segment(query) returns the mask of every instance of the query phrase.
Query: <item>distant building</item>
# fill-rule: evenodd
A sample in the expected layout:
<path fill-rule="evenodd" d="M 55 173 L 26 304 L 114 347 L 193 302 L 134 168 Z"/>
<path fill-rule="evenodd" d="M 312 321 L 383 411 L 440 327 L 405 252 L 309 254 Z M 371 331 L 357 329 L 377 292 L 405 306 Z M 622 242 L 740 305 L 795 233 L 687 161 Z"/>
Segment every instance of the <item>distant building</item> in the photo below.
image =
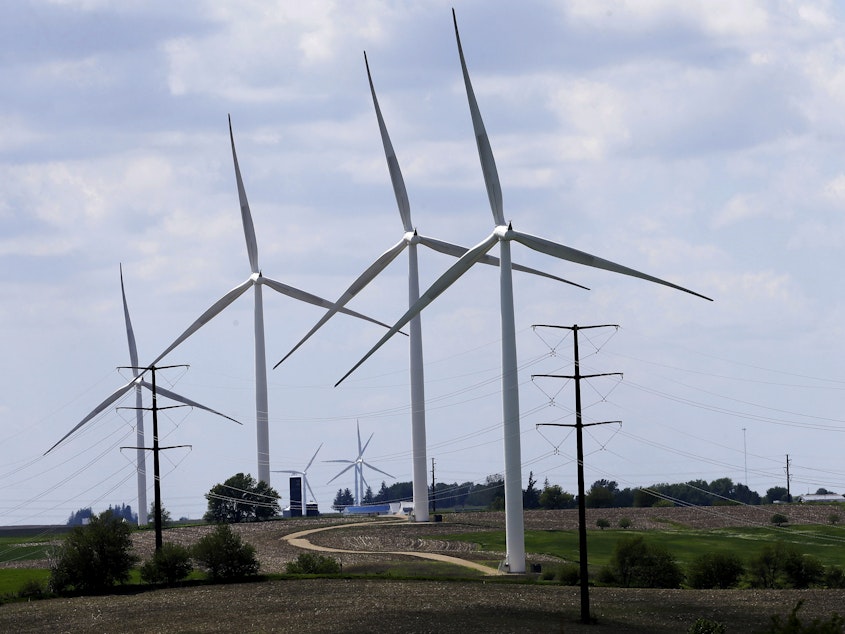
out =
<path fill-rule="evenodd" d="M 845 502 L 845 495 L 833 493 L 821 494 L 808 494 L 795 495 L 794 497 L 795 501 L 802 503 L 822 503 Z"/>

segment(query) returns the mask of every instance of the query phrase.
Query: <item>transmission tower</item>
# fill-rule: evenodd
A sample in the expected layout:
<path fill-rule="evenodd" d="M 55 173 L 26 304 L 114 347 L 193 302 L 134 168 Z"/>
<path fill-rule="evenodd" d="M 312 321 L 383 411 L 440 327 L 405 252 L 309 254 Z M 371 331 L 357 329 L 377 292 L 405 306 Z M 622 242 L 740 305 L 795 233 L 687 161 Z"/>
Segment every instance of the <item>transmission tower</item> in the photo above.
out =
<path fill-rule="evenodd" d="M 590 612 L 588 568 L 585 495 L 584 468 L 583 436 L 582 431 L 584 427 L 615 423 L 621 423 L 621 421 L 610 421 L 587 423 L 582 423 L 582 412 L 580 384 L 581 380 L 603 376 L 623 376 L 619 372 L 584 375 L 580 374 L 580 362 L 578 342 L 578 330 L 613 327 L 618 328 L 618 325 L 613 324 L 586 326 L 562 326 L 542 324 L 533 327 L 544 327 L 571 330 L 573 334 L 574 354 L 574 375 L 537 374 L 532 376 L 532 380 L 536 377 L 544 377 L 570 379 L 575 381 L 576 421 L 574 425 L 558 423 L 542 423 L 537 426 L 555 426 L 574 427 L 576 431 L 577 453 L 579 540 L 579 559 L 581 602 L 581 622 L 588 625 L 591 621 Z"/>

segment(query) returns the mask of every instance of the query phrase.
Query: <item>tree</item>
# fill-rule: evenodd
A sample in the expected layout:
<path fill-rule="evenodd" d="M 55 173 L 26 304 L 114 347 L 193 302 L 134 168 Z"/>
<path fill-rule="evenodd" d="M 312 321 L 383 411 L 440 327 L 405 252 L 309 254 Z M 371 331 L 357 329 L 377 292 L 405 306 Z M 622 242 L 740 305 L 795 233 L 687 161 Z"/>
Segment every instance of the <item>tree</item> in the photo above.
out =
<path fill-rule="evenodd" d="M 87 526 L 75 527 L 68 535 L 59 550 L 56 558 L 51 567 L 50 584 L 52 591 L 61 593 L 73 590 L 85 593 L 103 591 L 118 583 L 128 582 L 130 569 L 137 562 L 137 558 L 131 554 L 131 526 L 123 519 L 118 517 L 109 509 L 92 518 Z"/>
<path fill-rule="evenodd" d="M 590 489 L 586 494 L 585 501 L 586 506 L 592 508 L 608 508 L 614 506 L 614 493 L 617 489 L 617 482 L 602 479 L 593 483 Z"/>
<path fill-rule="evenodd" d="M 540 502 L 539 500 L 541 492 L 535 487 L 536 481 L 533 476 L 533 471 L 529 472 L 528 486 L 523 492 L 523 505 L 525 509 L 535 509 L 540 507 Z"/>
<path fill-rule="evenodd" d="M 204 516 L 205 521 L 217 523 L 235 523 L 266 520 L 280 513 L 278 501 L 280 497 L 278 493 L 264 481 L 258 482 L 249 474 L 239 473 L 227 479 L 224 483 L 213 486 L 205 496 L 208 501 L 208 509 Z"/>
<path fill-rule="evenodd" d="M 259 569 L 259 563 L 255 554 L 255 548 L 251 545 L 242 541 L 241 536 L 237 533 L 227 524 L 218 524 L 213 532 L 206 535 L 195 544 L 192 550 L 193 558 L 206 570 L 209 577 L 214 581 L 235 579 L 257 574 Z"/>
<path fill-rule="evenodd" d="M 641 535 L 620 539 L 614 547 L 610 568 L 614 579 L 625 587 L 672 588 L 678 588 L 683 578 L 683 574 L 671 553 L 666 548 L 659 544 L 653 544 L 645 541 Z"/>
<path fill-rule="evenodd" d="M 767 503 L 782 502 L 789 502 L 789 495 L 786 487 L 776 486 L 767 490 L 765 498 L 764 498 Z"/>
<path fill-rule="evenodd" d="M 690 565 L 688 573 L 688 580 L 690 587 L 698 589 L 709 589 L 713 588 L 726 589 L 736 586 L 745 570 L 744 566 L 738 556 L 731 552 L 704 552 L 695 558 Z"/>
<path fill-rule="evenodd" d="M 567 492 L 563 491 L 559 484 L 544 487 L 539 499 L 540 506 L 545 509 L 558 509 L 571 508 L 574 504 L 574 496 Z"/>
<path fill-rule="evenodd" d="M 339 488 L 331 508 L 340 511 L 346 507 L 354 505 L 354 498 L 349 488 L 344 489 L 340 489 Z"/>
<path fill-rule="evenodd" d="M 189 549 L 178 544 L 165 542 L 160 550 L 156 551 L 151 559 L 145 562 L 140 569 L 141 579 L 147 583 L 165 583 L 169 585 L 175 584 L 187 577 L 192 572 L 191 554 Z"/>
<path fill-rule="evenodd" d="M 66 523 L 69 526 L 80 526 L 84 524 L 86 520 L 90 520 L 93 515 L 92 507 L 88 507 L 77 510 L 70 515 Z"/>
<path fill-rule="evenodd" d="M 172 518 L 170 513 L 163 505 L 161 508 L 161 517 L 162 527 L 168 527 L 172 522 Z M 148 517 L 148 523 L 154 523 L 155 517 L 155 502 L 151 502 Z"/>
<path fill-rule="evenodd" d="M 374 504 L 374 495 L 371 487 L 368 485 L 364 494 L 362 501 L 363 504 Z"/>

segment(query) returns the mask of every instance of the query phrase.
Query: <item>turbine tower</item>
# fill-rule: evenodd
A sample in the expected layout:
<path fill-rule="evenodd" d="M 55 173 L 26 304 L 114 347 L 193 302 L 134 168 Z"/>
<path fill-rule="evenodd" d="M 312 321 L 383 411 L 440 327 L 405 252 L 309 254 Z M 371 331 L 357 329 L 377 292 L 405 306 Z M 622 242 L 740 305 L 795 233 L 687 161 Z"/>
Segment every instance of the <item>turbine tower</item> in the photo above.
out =
<path fill-rule="evenodd" d="M 251 274 L 246 280 L 227 293 L 210 307 L 173 342 L 152 364 L 156 363 L 222 311 L 236 299 L 250 288 L 254 288 L 254 326 L 255 382 L 258 480 L 270 484 L 267 367 L 266 363 L 263 300 L 263 286 L 295 299 L 328 309 L 333 308 L 334 304 L 326 300 L 263 275 L 259 266 L 257 241 L 253 221 L 242 178 L 236 153 L 231 121 L 229 116 L 229 132 L 238 194 Z M 351 310 L 340 308 L 340 312 L 387 327 L 383 323 Z"/>
<path fill-rule="evenodd" d="M 493 232 L 480 243 L 471 249 L 437 280 L 388 332 L 338 383 L 343 381 L 415 315 L 421 311 L 458 279 L 485 254 L 498 243 L 500 251 L 500 306 L 502 341 L 502 384 L 505 478 L 506 546 L 505 568 L 510 572 L 519 573 L 525 572 L 525 557 L 522 497 L 520 431 L 518 392 L 518 379 L 510 241 L 516 241 L 536 251 L 564 260 L 642 279 L 670 287 L 712 301 L 703 295 L 661 279 L 569 247 L 535 236 L 513 230 L 511 223 L 506 223 L 503 211 L 501 187 L 492 151 L 471 84 L 460 40 L 454 9 L 453 19 L 458 50 L 478 152 L 489 201 L 495 224 Z"/>
<path fill-rule="evenodd" d="M 401 170 L 382 115 L 365 52 L 365 63 L 369 84 L 392 185 L 404 230 L 404 234 L 399 242 L 386 251 L 360 275 L 336 302 L 337 307 L 343 307 L 354 297 L 397 257 L 404 249 L 408 249 L 408 306 L 412 306 L 419 298 L 419 283 L 417 245 L 421 244 L 435 251 L 458 258 L 468 251 L 463 247 L 419 234 L 411 220 L 410 204 Z M 410 320 L 409 357 L 412 444 L 412 472 L 414 519 L 418 522 L 429 522 L 429 507 L 427 474 L 424 374 L 421 320 L 418 314 Z M 328 311 L 316 325 L 275 365 L 274 369 L 281 364 L 337 312 L 336 308 Z M 558 277 L 514 263 L 513 269 L 580 286 Z M 479 261 L 488 265 L 499 266 L 499 259 L 485 254 Z"/>
<path fill-rule="evenodd" d="M 358 452 L 357 457 L 353 460 L 329 460 L 324 462 L 344 463 L 348 465 L 326 483 L 329 484 L 346 472 L 354 468 L 355 484 L 354 503 L 356 507 L 361 505 L 364 492 L 364 487 L 368 485 L 363 475 L 363 466 L 393 478 L 393 476 L 377 468 L 363 460 L 363 455 L 372 439 L 374 433 L 372 433 L 366 443 L 362 446 L 361 442 L 360 427 L 356 421 L 358 448 Z"/>
<path fill-rule="evenodd" d="M 303 516 L 306 516 L 307 501 L 306 492 L 310 493 L 312 500 L 316 501 L 316 497 L 307 480 L 307 473 L 323 444 L 321 443 L 305 467 L 302 471 L 294 470 L 277 470 L 271 471 L 277 473 L 285 473 L 302 476 L 301 495 L 301 499 Z"/>

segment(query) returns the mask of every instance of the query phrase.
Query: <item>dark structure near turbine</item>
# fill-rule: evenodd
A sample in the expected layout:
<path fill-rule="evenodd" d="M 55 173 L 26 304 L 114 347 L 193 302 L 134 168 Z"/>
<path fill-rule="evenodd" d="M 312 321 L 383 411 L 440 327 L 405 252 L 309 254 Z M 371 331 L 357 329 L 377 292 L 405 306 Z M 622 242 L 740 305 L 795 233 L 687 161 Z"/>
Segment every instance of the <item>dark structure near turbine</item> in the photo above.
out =
<path fill-rule="evenodd" d="M 532 380 L 536 377 L 545 377 L 571 379 L 575 381 L 576 421 L 574 425 L 558 423 L 542 423 L 537 426 L 559 426 L 572 427 L 576 428 L 578 489 L 579 545 L 579 554 L 581 602 L 581 622 L 588 625 L 591 621 L 590 612 L 585 501 L 584 463 L 583 440 L 582 433 L 583 427 L 614 423 L 618 423 L 622 421 L 610 421 L 598 422 L 583 424 L 582 419 L 580 380 L 602 376 L 623 376 L 618 372 L 581 375 L 578 342 L 578 330 L 612 327 L 619 328 L 617 324 L 612 324 L 588 326 L 561 326 L 541 324 L 532 326 L 533 328 L 542 327 L 564 329 L 573 331 L 574 353 L 574 375 L 562 375 L 542 374 L 532 375 Z"/>

